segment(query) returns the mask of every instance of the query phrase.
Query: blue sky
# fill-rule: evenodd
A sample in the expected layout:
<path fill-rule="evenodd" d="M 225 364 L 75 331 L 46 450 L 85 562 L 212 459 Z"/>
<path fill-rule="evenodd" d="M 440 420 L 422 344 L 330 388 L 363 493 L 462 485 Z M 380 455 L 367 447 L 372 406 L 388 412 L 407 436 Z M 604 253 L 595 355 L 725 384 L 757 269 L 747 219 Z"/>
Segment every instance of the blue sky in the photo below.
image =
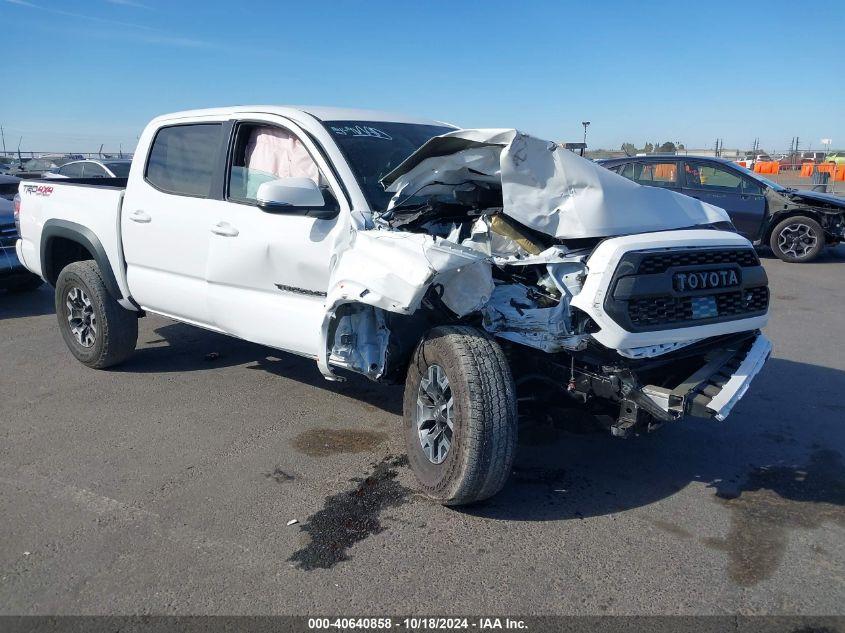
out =
<path fill-rule="evenodd" d="M 130 149 L 147 120 L 157 114 L 196 107 L 256 103 L 340 105 L 395 110 L 428 116 L 468 127 L 514 127 L 553 140 L 581 140 L 581 120 L 590 119 L 589 145 L 616 148 L 623 142 L 682 141 L 689 147 L 709 147 L 720 136 L 726 147 L 748 147 L 757 136 L 765 149 L 785 149 L 794 135 L 816 148 L 825 136 L 845 148 L 844 4 L 840 2 L 735 2 L 679 0 L 675 2 L 454 1 L 284 1 L 0 0 L 4 61 L 0 67 L 4 95 L 0 103 L 0 122 L 6 130 L 6 148 L 14 148 L 22 135 L 24 149 L 87 151 L 104 143 L 107 150 Z"/>

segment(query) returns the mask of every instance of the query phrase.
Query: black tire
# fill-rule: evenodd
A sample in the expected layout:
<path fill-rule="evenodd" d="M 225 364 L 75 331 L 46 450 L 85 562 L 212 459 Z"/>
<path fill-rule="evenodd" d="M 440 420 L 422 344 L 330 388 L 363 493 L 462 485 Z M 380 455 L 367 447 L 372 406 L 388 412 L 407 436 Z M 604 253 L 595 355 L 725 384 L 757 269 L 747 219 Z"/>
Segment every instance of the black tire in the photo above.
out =
<path fill-rule="evenodd" d="M 9 293 L 19 293 L 31 291 L 37 289 L 43 284 L 43 280 L 38 275 L 32 275 L 8 285 L 6 288 Z"/>
<path fill-rule="evenodd" d="M 408 371 L 404 395 L 404 417 L 405 437 L 410 465 L 425 494 L 440 503 L 452 506 L 467 504 L 487 499 L 501 490 L 511 471 L 517 444 L 517 418 L 516 391 L 508 362 L 500 346 L 483 332 L 467 326 L 443 326 L 432 329 L 420 343 L 414 353 Z M 429 368 L 436 365 L 445 374 L 452 403 L 451 445 L 437 464 L 426 454 L 417 426 L 417 404 L 423 379 L 429 375 Z"/>
<path fill-rule="evenodd" d="M 107 291 L 97 264 L 91 260 L 71 263 L 60 272 L 56 285 L 55 307 L 61 333 L 72 354 L 82 363 L 92 368 L 101 369 L 113 366 L 122 362 L 131 355 L 136 346 L 138 331 L 138 321 L 137 314 L 122 307 Z M 68 302 L 71 292 L 79 302 L 87 301 L 88 305 L 82 312 L 87 313 L 95 328 L 92 334 L 90 329 L 83 339 L 91 345 L 84 345 L 72 331 L 68 316 L 71 312 Z M 77 293 L 82 290 L 83 296 Z"/>
<path fill-rule="evenodd" d="M 772 231 L 769 243 L 772 250 L 776 257 L 786 262 L 795 263 L 805 263 L 816 259 L 825 247 L 825 235 L 824 231 L 817 221 L 809 217 L 803 216 L 793 216 L 778 223 Z"/>

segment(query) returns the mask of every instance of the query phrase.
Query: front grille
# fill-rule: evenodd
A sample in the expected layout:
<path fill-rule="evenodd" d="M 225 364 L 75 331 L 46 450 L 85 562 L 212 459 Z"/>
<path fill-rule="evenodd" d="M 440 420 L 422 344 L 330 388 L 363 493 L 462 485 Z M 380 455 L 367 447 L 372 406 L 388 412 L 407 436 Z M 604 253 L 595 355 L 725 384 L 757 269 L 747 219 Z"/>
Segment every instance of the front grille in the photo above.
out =
<path fill-rule="evenodd" d="M 766 311 L 769 299 L 769 291 L 767 287 L 757 287 L 748 289 L 693 297 L 653 297 L 633 299 L 629 301 L 628 312 L 632 324 L 640 328 L 683 323 L 706 319 L 716 319 L 740 316 L 745 317 Z"/>
<path fill-rule="evenodd" d="M 8 225 L 6 226 L 0 227 L 0 247 L 14 246 L 18 236 L 17 231 L 14 225 Z"/>
<path fill-rule="evenodd" d="M 606 312 L 626 330 L 636 332 L 701 325 L 747 318 L 765 314 L 770 301 L 766 275 L 753 248 L 697 248 L 671 251 L 635 251 L 627 253 L 622 257 L 611 281 L 611 289 L 604 302 Z M 679 291 L 673 283 L 673 276 L 679 272 L 711 271 L 715 269 L 734 269 L 740 282 L 737 287 Z"/>
<path fill-rule="evenodd" d="M 654 274 L 664 272 L 670 268 L 682 266 L 691 266 L 711 264 L 737 264 L 742 267 L 759 266 L 759 260 L 755 251 L 747 249 L 702 249 L 691 251 L 657 253 L 649 254 L 642 259 L 637 270 L 637 274 Z"/>

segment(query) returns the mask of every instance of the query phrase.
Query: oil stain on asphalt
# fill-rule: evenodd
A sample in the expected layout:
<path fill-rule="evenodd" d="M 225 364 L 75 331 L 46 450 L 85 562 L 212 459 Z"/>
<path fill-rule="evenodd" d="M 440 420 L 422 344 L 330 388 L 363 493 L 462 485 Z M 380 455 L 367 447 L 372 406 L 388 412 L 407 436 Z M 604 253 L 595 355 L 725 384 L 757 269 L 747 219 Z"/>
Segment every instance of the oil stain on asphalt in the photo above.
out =
<path fill-rule="evenodd" d="M 742 586 L 752 586 L 771 576 L 779 566 L 787 546 L 789 529 L 817 529 L 822 523 L 832 522 L 845 527 L 845 469 L 841 454 L 831 450 L 820 450 L 813 453 L 807 467 L 775 466 L 757 469 L 751 472 L 745 484 L 739 490 L 717 489 L 717 501 L 731 512 L 731 524 L 727 537 L 703 539 L 706 545 L 726 552 L 728 556 L 728 574 L 733 581 Z"/>
<path fill-rule="evenodd" d="M 407 466 L 407 456 L 397 457 L 387 457 L 375 464 L 371 474 L 358 482 L 354 488 L 326 498 L 323 508 L 308 518 L 300 528 L 311 537 L 308 545 L 292 554 L 288 560 L 302 570 L 327 569 L 342 561 L 350 560 L 347 554 L 350 547 L 374 534 L 380 533 L 385 529 L 380 520 L 381 513 L 386 509 L 406 503 L 410 498 L 410 491 L 397 481 L 398 468 Z"/>
<path fill-rule="evenodd" d="M 370 451 L 387 440 L 387 434 L 383 432 L 355 429 L 342 429 L 318 428 L 305 431 L 296 436 L 292 441 L 293 447 L 298 451 L 310 457 L 324 457 L 341 453 L 358 453 Z"/>
<path fill-rule="evenodd" d="M 283 470 L 280 466 L 276 466 L 272 473 L 265 473 L 265 478 L 272 479 L 278 483 L 282 483 L 292 481 L 296 479 L 294 475 Z"/>

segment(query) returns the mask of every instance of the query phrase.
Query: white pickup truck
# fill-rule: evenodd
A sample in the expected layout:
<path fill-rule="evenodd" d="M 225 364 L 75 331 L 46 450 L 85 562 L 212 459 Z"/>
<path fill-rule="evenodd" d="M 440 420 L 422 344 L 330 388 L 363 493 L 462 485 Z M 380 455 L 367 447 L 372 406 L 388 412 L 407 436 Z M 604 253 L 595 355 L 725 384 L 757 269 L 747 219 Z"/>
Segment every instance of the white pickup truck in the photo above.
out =
<path fill-rule="evenodd" d="M 142 134 L 127 180 L 24 181 L 16 203 L 19 260 L 56 288 L 56 310 L 62 335 L 73 355 L 91 368 L 105 368 L 125 360 L 135 349 L 139 318 L 149 312 L 314 359 L 326 379 L 340 379 L 337 370 L 357 372 L 377 381 L 405 382 L 404 431 L 410 463 L 423 491 L 443 504 L 465 504 L 492 496 L 506 483 L 514 455 L 520 414 L 563 402 L 585 407 L 615 436 L 635 434 L 688 415 L 723 420 L 767 360 L 772 347 L 760 331 L 768 319 L 768 279 L 750 243 L 734 232 L 725 211 L 679 194 L 635 184 L 556 145 L 513 130 L 460 130 L 444 123 L 372 111 L 281 107 L 237 107 L 171 114 L 151 121 Z"/>

